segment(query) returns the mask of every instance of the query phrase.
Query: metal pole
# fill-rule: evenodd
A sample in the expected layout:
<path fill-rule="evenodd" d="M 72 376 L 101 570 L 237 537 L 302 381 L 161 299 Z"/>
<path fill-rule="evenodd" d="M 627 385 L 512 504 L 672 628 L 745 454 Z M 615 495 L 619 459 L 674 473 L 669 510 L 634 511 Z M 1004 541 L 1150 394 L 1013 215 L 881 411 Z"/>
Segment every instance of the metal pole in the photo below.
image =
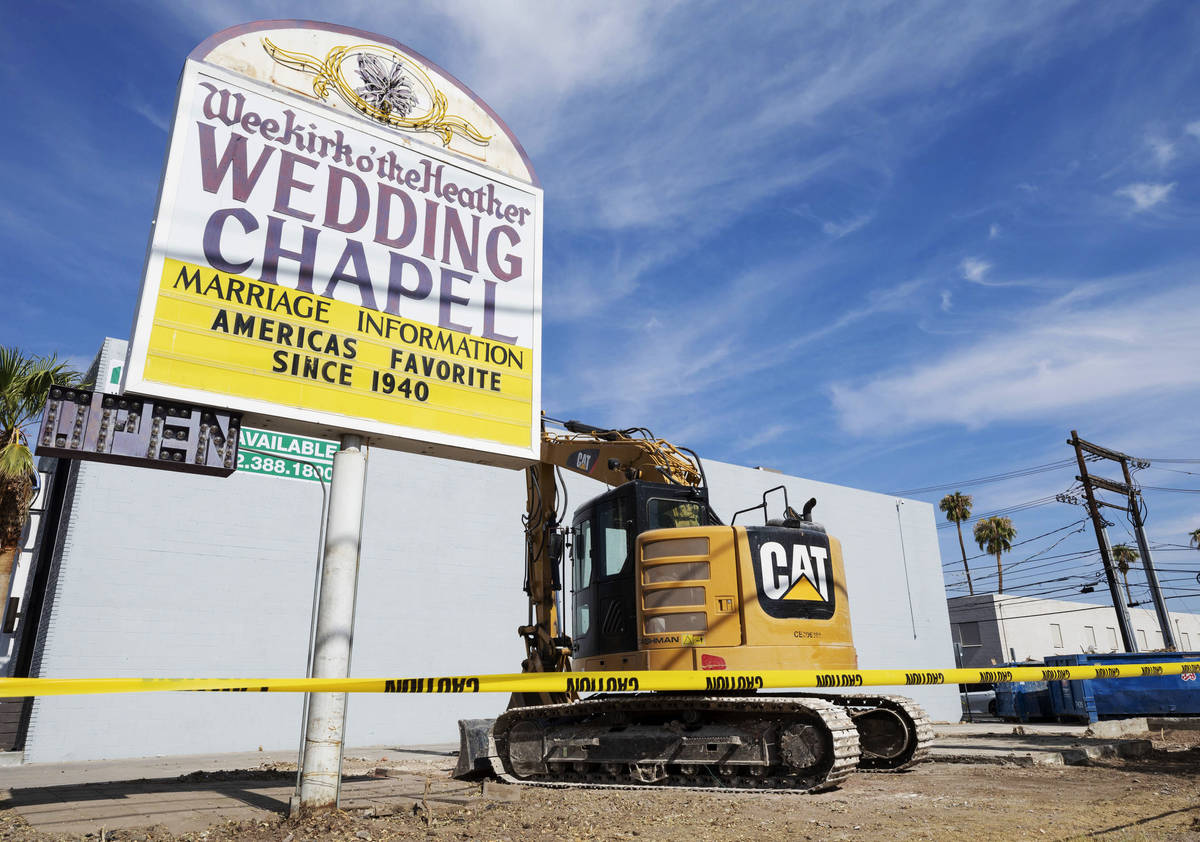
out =
<path fill-rule="evenodd" d="M 910 617 L 914 641 L 918 636 L 917 629 L 915 623 L 915 615 L 912 600 L 904 539 L 903 534 L 903 528 L 900 508 L 903 502 L 902 500 L 897 500 L 895 504 L 898 522 L 898 531 L 902 554 L 902 560 L 906 583 L 906 590 L 910 612 Z"/>
<path fill-rule="evenodd" d="M 960 703 L 965 712 L 965 717 L 960 717 L 960 719 L 965 718 L 967 722 L 973 723 L 973 718 L 970 701 L 970 690 L 966 688 L 970 685 L 962 684 L 960 687 Z M 961 642 L 953 640 L 956 659 L 956 667 L 963 667 L 962 647 Z"/>
<path fill-rule="evenodd" d="M 1120 631 L 1126 652 L 1134 653 L 1138 651 L 1131 626 L 1127 607 L 1121 595 L 1114 568 L 1108 539 L 1105 529 L 1105 523 L 1094 495 L 1090 478 L 1086 466 L 1077 431 L 1072 430 L 1068 444 L 1074 445 L 1080 474 L 1079 478 L 1082 483 L 1097 539 L 1100 552 Z"/>
<path fill-rule="evenodd" d="M 313 466 L 321 487 L 322 499 L 320 514 L 320 526 L 315 564 L 312 603 L 310 611 L 310 632 L 306 654 L 306 678 L 312 678 L 314 647 L 323 561 L 325 531 L 328 513 L 328 489 L 322 476 L 320 466 L 290 457 L 282 457 Z M 298 808 L 300 794 L 301 774 L 303 768 L 309 703 L 309 693 L 303 697 L 302 716 L 296 773 L 293 791 L 289 804 L 289 812 Z"/>
<path fill-rule="evenodd" d="M 352 667 L 353 643 L 353 634 L 351 634 L 346 659 L 345 675 L 349 677 Z M 351 611 L 350 628 L 353 630 L 357 613 L 357 587 L 355 586 Z M 345 738 L 340 743 L 339 747 L 337 769 L 341 770 L 344 756 Z M 360 541 L 365 517 L 365 504 L 360 509 L 360 520 L 358 530 Z M 366 457 L 364 453 L 364 470 L 362 476 L 362 496 L 365 501 L 366 483 L 367 479 L 365 468 Z M 345 695 L 343 709 L 343 725 L 348 714 L 349 695 Z M 335 806 L 340 809 L 340 776 L 339 783 L 338 800 Z"/>
<path fill-rule="evenodd" d="M 1015 662 L 1015 656 L 1012 649 L 1008 644 L 1005 625 L 1004 621 L 1003 606 L 1002 602 L 993 598 L 993 604 L 996 610 L 997 622 L 1001 647 L 1000 658 L 1003 663 L 1005 653 L 1008 652 L 1010 656 L 1008 661 Z"/>
<path fill-rule="evenodd" d="M 1152 560 L 1137 499 L 1127 458 L 1123 458 L 1121 462 L 1126 485 L 1128 489 L 1129 513 L 1133 522 L 1136 537 L 1155 609 L 1162 633 L 1163 644 L 1166 649 L 1178 650 L 1169 615 Z"/>
<path fill-rule="evenodd" d="M 334 457 L 329 499 L 321 587 L 317 616 L 312 675 L 316 678 L 348 678 L 361 538 L 366 466 L 363 437 L 347 433 L 342 436 L 339 450 Z M 336 807 L 340 788 L 340 763 L 345 721 L 346 693 L 313 693 L 309 695 L 300 788 L 299 811 L 308 813 Z"/>

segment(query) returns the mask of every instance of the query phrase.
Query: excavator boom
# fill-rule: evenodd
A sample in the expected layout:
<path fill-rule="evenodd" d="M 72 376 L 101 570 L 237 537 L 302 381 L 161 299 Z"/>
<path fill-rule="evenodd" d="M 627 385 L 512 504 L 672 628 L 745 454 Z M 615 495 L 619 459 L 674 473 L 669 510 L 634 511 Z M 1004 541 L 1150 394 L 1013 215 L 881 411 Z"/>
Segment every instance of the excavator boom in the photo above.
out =
<path fill-rule="evenodd" d="M 541 454 L 541 462 L 570 470 L 614 486 L 637 479 L 698 488 L 704 482 L 700 460 L 692 453 L 654 436 L 643 428 L 630 428 L 619 430 L 607 430 L 568 420 L 565 434 L 543 431 Z"/>
<path fill-rule="evenodd" d="M 527 468 L 526 563 L 526 592 L 529 596 L 530 614 L 527 624 L 518 629 L 526 645 L 525 672 L 570 671 L 571 641 L 562 631 L 558 596 L 562 591 L 562 568 L 565 513 L 559 513 L 559 484 L 556 472 L 562 468 L 614 486 L 637 479 L 696 488 L 704 482 L 700 460 L 642 428 L 602 429 L 574 421 L 561 422 L 565 432 L 557 433 L 543 429 L 540 462 Z M 518 694 L 513 705 L 568 701 L 568 696 L 558 694 Z"/>

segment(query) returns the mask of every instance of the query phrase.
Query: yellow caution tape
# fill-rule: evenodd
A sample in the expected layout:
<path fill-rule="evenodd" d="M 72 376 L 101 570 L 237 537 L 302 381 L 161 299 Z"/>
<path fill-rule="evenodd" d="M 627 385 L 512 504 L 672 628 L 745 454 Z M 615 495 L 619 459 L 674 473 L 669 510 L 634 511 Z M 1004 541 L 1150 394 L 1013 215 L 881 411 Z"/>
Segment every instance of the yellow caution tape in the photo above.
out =
<path fill-rule="evenodd" d="M 807 670 L 727 671 L 623 671 L 580 673 L 545 673 L 386 678 L 335 679 L 225 678 L 185 679 L 109 678 L 90 679 L 0 678 L 0 697 L 11 697 L 163 691 L 405 693 L 511 693 L 675 691 L 748 691 L 772 688 L 848 688 L 872 686 L 905 686 L 1158 677 L 1180 675 L 1184 681 L 1195 681 L 1200 692 L 1200 663 L 1171 662 L 1051 667 L 1035 667 L 827 671 Z"/>

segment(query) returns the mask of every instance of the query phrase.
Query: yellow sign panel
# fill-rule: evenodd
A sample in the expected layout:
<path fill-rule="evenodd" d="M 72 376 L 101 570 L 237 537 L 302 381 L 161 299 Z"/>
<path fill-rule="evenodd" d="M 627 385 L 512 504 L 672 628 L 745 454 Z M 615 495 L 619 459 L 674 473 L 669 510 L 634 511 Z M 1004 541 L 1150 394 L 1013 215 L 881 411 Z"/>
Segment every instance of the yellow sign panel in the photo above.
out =
<path fill-rule="evenodd" d="M 166 259 L 147 350 L 146 378 L 196 389 L 271 402 L 519 446 L 527 443 L 532 381 L 533 350 L 489 340 L 188 263 Z"/>

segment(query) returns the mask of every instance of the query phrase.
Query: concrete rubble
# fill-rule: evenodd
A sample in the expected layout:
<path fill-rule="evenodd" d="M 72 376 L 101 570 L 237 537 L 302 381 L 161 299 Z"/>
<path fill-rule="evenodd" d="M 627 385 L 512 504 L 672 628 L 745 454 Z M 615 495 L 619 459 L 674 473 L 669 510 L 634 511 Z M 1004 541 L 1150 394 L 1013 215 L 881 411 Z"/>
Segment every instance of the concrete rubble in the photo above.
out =
<path fill-rule="evenodd" d="M 936 726 L 938 740 L 932 751 L 934 762 L 1007 764 L 1021 766 L 1045 766 L 1084 765 L 1104 759 L 1142 757 L 1152 750 L 1152 740 L 1132 735 L 1144 735 L 1150 730 L 1145 717 L 1097 722 L 1090 726 L 1052 723 L 1007 723 L 1002 721 L 946 724 Z"/>

